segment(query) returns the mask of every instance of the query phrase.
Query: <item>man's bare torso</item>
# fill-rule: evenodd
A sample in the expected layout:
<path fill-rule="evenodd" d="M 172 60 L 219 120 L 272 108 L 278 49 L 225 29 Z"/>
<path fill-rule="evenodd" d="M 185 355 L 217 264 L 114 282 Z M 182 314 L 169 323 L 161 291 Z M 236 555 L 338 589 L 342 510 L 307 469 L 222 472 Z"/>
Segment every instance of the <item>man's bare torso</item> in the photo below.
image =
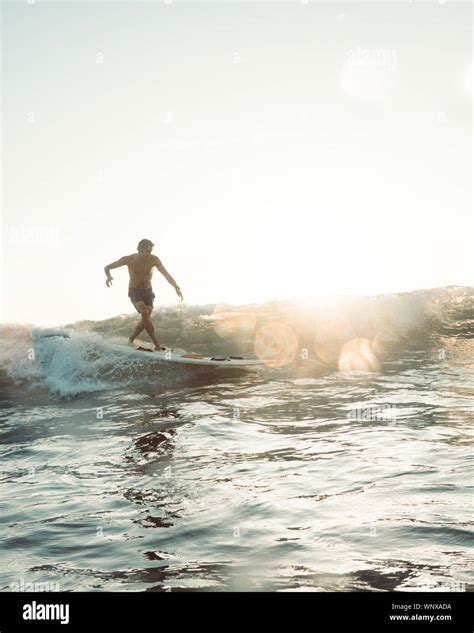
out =
<path fill-rule="evenodd" d="M 152 254 L 145 256 L 137 253 L 128 256 L 126 264 L 128 268 L 130 278 L 129 283 L 129 288 L 138 288 L 143 289 L 151 287 L 151 281 L 154 267 L 158 262 L 158 258 Z"/>

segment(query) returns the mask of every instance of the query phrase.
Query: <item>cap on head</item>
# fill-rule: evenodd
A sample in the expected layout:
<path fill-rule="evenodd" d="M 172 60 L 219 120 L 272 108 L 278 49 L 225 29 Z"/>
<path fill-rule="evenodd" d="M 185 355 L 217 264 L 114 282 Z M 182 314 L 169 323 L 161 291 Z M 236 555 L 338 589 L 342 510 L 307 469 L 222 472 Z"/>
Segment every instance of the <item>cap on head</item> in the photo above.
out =
<path fill-rule="evenodd" d="M 153 248 L 154 244 L 148 239 L 143 239 L 138 243 L 137 250 L 139 250 L 145 246 L 152 246 Z"/>

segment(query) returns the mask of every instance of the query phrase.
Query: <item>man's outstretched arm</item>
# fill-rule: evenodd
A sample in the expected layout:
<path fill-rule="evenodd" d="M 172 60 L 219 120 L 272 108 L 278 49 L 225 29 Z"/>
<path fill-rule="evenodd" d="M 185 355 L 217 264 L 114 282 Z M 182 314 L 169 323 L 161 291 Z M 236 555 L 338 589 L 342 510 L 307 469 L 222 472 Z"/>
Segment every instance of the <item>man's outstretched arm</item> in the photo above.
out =
<path fill-rule="evenodd" d="M 116 268 L 126 265 L 128 261 L 129 256 L 124 256 L 118 260 L 104 267 L 104 270 L 107 277 L 106 282 L 107 287 L 110 287 L 112 284 L 112 277 L 110 274 L 110 270 Z"/>
<path fill-rule="evenodd" d="M 178 296 L 180 297 L 181 301 L 183 301 L 183 296 L 179 287 L 174 279 L 168 272 L 163 265 L 161 261 L 158 257 L 155 257 L 155 266 L 159 271 L 175 289 Z"/>

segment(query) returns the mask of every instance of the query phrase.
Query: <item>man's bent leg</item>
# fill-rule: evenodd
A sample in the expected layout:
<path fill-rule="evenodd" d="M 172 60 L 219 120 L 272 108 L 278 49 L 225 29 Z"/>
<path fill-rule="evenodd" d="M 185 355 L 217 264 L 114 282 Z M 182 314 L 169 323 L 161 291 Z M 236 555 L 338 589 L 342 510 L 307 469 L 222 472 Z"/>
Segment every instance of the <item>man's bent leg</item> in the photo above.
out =
<path fill-rule="evenodd" d="M 160 345 L 159 341 L 155 338 L 155 330 L 150 318 L 149 308 L 145 305 L 143 301 L 139 301 L 135 303 L 135 304 L 140 313 L 142 317 L 141 322 L 137 326 L 135 332 L 142 323 L 143 327 L 139 330 L 141 331 L 144 327 L 155 345 L 155 349 L 160 349 Z"/>
<path fill-rule="evenodd" d="M 143 318 L 140 318 L 140 320 L 131 336 L 129 338 L 129 344 L 133 344 L 134 339 L 145 329 L 145 326 L 143 322 Z M 153 308 L 149 306 L 146 306 L 148 310 L 148 313 L 150 316 Z"/>
<path fill-rule="evenodd" d="M 141 318 L 140 320 L 129 339 L 129 343 L 132 344 L 137 336 L 139 335 L 144 328 L 143 320 Z"/>

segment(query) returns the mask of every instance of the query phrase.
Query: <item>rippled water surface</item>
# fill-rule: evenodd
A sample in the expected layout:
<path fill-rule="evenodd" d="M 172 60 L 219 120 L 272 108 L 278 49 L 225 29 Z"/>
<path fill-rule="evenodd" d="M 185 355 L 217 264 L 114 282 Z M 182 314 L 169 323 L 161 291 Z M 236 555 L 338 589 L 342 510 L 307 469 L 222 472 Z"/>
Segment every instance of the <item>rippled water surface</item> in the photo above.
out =
<path fill-rule="evenodd" d="M 7 371 L 2 377 L 1 446 L 2 590 L 10 590 L 17 583 L 55 583 L 60 591 L 290 590 L 347 591 L 425 590 L 442 586 L 461 591 L 472 586 L 469 515 L 472 508 L 472 448 L 469 424 L 472 388 L 471 339 L 451 341 L 447 355 L 428 349 L 401 348 L 383 361 L 380 371 L 343 373 L 322 363 L 278 370 L 264 368 L 236 374 L 198 372 L 175 384 L 158 380 L 133 388 L 121 385 L 64 399 L 37 385 L 13 383 Z"/>

